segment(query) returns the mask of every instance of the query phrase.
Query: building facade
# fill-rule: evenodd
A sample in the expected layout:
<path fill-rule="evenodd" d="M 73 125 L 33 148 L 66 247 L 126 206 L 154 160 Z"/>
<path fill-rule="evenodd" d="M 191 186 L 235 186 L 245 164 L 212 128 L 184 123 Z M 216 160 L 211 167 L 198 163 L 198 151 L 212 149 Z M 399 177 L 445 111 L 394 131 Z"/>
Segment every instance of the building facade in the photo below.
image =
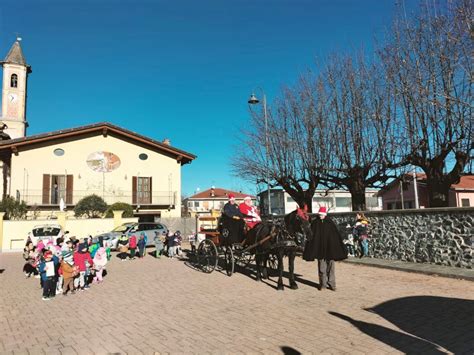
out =
<path fill-rule="evenodd" d="M 32 70 L 26 63 L 19 41 L 16 41 L 3 62 L 2 120 L 4 124 L 0 142 L 0 155 L 3 180 L 3 196 L 10 196 L 20 201 L 25 201 L 34 214 L 47 215 L 65 205 L 67 210 L 71 211 L 77 202 L 84 197 L 93 194 L 100 196 L 109 204 L 124 202 L 132 205 L 136 215 L 149 222 L 157 217 L 177 217 L 181 215 L 181 167 L 197 157 L 192 154 L 171 146 L 168 140 L 158 141 L 114 125 L 108 122 L 104 122 L 30 136 L 26 136 L 26 86 L 27 74 Z"/>
<path fill-rule="evenodd" d="M 328 208 L 329 212 L 348 212 L 352 211 L 352 204 L 351 195 L 348 191 L 340 190 L 324 190 L 316 190 L 312 202 L 312 211 L 316 213 L 320 206 L 324 206 Z M 287 214 L 295 210 L 298 206 L 292 197 L 282 189 L 271 189 L 270 196 L 271 214 L 280 215 Z M 368 210 L 382 210 L 382 201 L 377 195 L 378 190 L 368 190 L 366 192 L 366 204 Z M 262 210 L 267 211 L 268 197 L 267 189 L 258 194 L 258 199 Z"/>

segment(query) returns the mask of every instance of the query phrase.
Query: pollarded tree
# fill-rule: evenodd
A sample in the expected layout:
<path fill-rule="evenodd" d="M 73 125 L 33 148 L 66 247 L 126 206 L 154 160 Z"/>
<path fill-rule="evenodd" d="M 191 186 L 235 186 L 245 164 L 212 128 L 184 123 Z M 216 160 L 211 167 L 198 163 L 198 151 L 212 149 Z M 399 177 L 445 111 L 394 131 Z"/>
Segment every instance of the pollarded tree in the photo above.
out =
<path fill-rule="evenodd" d="M 328 127 L 323 134 L 330 136 L 332 158 L 326 166 L 324 179 L 327 185 L 347 189 L 351 194 L 353 210 L 366 210 L 365 190 L 369 187 L 382 187 L 391 178 L 395 176 L 394 169 L 400 166 L 399 147 L 400 142 L 398 128 L 393 91 L 385 83 L 381 68 L 375 63 L 369 63 L 361 54 L 358 58 L 335 56 L 331 57 L 325 69 L 321 74 L 325 89 L 329 98 L 327 113 Z"/>
<path fill-rule="evenodd" d="M 81 199 L 76 205 L 74 209 L 75 216 L 80 217 L 85 215 L 89 218 L 101 218 L 107 209 L 107 205 L 105 201 L 98 195 L 92 194 Z"/>
<path fill-rule="evenodd" d="M 474 70 L 472 56 L 474 52 L 472 23 L 473 13 L 472 0 L 449 1 L 446 8 L 437 8 L 433 14 L 427 9 L 419 16 L 413 19 L 399 18 L 393 26 L 391 42 L 380 53 L 385 66 L 385 73 L 388 83 L 392 84 L 398 98 L 398 113 L 402 118 L 406 140 L 404 154 L 406 158 L 405 162 L 419 167 L 425 172 L 430 206 L 435 207 L 448 206 L 448 198 L 450 186 L 458 182 L 469 161 L 473 148 L 473 76 Z"/>

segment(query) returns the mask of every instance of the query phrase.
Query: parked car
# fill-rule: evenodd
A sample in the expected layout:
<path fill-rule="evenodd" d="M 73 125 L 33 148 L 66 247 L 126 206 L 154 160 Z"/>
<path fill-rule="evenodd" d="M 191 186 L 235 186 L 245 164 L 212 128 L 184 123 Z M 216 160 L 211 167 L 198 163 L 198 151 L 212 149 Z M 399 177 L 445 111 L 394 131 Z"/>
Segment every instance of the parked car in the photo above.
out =
<path fill-rule="evenodd" d="M 141 223 L 126 223 L 115 228 L 112 231 L 95 236 L 98 238 L 102 237 L 104 241 L 108 241 L 111 245 L 111 249 L 115 250 L 117 247 L 118 239 L 121 235 L 125 234 L 129 237 L 136 232 L 137 238 L 143 231 L 147 236 L 147 246 L 154 245 L 155 232 L 162 234 L 163 232 L 168 233 L 168 229 L 165 225 L 160 223 L 155 223 L 143 222 Z"/>
<path fill-rule="evenodd" d="M 49 241 L 51 241 L 55 244 L 58 237 L 63 237 L 69 232 L 67 231 L 63 232 L 62 227 L 58 224 L 47 224 L 45 225 L 38 225 L 33 228 L 30 234 L 31 239 L 34 245 L 37 245 L 38 241 L 42 239 L 45 244 Z"/>

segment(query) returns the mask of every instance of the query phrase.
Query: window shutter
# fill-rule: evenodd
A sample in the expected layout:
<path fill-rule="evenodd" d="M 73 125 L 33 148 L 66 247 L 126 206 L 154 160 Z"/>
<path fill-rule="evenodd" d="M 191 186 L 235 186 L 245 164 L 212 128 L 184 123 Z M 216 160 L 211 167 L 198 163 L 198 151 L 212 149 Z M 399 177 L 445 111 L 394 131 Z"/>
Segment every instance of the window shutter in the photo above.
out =
<path fill-rule="evenodd" d="M 138 177 L 134 176 L 132 178 L 132 204 L 136 204 L 137 202 L 137 178 Z"/>
<path fill-rule="evenodd" d="M 50 204 L 50 184 L 51 176 L 48 174 L 43 174 L 43 183 L 42 200 L 42 204 Z"/>
<path fill-rule="evenodd" d="M 149 180 L 149 195 L 150 193 L 149 201 L 150 205 L 152 202 L 152 190 L 153 192 L 152 187 L 152 177 L 150 177 Z"/>
<path fill-rule="evenodd" d="M 73 175 L 67 175 L 66 188 L 66 204 L 72 204 L 73 202 Z"/>

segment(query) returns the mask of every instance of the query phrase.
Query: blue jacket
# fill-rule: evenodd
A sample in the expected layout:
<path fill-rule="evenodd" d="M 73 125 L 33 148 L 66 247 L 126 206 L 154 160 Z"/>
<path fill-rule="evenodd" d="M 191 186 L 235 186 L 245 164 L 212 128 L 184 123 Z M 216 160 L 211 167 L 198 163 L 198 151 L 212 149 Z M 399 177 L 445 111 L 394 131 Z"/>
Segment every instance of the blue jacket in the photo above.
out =
<path fill-rule="evenodd" d="M 46 262 L 43 260 L 39 265 L 39 269 L 41 277 L 42 280 L 45 281 L 47 279 L 45 267 L 46 266 Z M 58 276 L 57 272 L 59 265 L 59 259 L 54 254 L 51 261 L 53 261 L 55 269 L 55 272 L 54 277 L 56 277 Z"/>

